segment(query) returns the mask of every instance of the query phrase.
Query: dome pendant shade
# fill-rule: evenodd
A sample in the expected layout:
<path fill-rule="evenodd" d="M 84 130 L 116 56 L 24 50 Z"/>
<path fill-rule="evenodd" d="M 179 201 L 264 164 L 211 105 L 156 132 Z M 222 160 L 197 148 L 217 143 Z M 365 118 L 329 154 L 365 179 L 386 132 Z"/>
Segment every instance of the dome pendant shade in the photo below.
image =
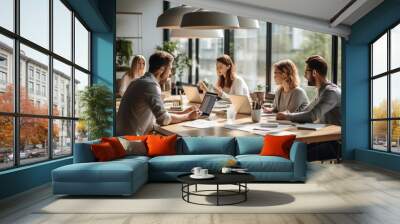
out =
<path fill-rule="evenodd" d="M 238 18 L 240 29 L 257 29 L 259 28 L 259 24 L 258 20 L 248 18 L 240 16 L 238 16 Z"/>
<path fill-rule="evenodd" d="M 189 29 L 173 29 L 172 31 L 171 29 L 170 37 L 173 38 L 222 38 L 224 37 L 224 33 L 223 30 L 219 30 L 215 29 L 209 30 Z"/>
<path fill-rule="evenodd" d="M 182 18 L 184 14 L 198 10 L 198 9 L 193 7 L 187 6 L 181 6 L 177 7 L 171 8 L 167 10 L 162 14 L 158 17 L 156 27 L 160 28 L 169 29 L 179 29 L 181 24 Z"/>
<path fill-rule="evenodd" d="M 194 29 L 234 29 L 239 28 L 239 22 L 237 16 L 229 15 L 229 14 L 212 11 L 199 10 L 194 12 L 189 12 L 184 15 L 181 22 L 181 28 Z"/>

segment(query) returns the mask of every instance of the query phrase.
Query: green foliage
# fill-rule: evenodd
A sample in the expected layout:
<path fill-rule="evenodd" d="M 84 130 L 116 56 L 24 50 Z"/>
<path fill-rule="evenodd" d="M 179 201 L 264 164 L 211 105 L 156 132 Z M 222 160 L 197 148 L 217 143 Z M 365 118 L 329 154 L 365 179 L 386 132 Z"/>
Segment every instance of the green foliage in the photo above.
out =
<path fill-rule="evenodd" d="M 182 81 L 183 72 L 189 67 L 190 67 L 192 63 L 190 58 L 185 54 L 187 53 L 182 53 L 181 49 L 179 49 L 179 46 L 177 41 L 165 41 L 162 46 L 157 46 L 157 50 L 160 50 L 165 51 L 169 53 L 174 56 L 173 69 L 173 75 L 177 74 L 179 78 L 180 81 Z"/>
<path fill-rule="evenodd" d="M 84 120 L 88 128 L 90 140 L 96 139 L 102 137 L 109 136 L 109 133 L 106 131 L 112 126 L 112 112 L 113 102 L 112 93 L 107 87 L 103 85 L 96 84 L 90 87 L 86 87 L 80 94 L 80 105 L 79 105 L 82 109 L 82 120 Z"/>
<path fill-rule="evenodd" d="M 117 62 L 118 65 L 129 65 L 130 58 L 131 58 L 133 54 L 132 47 L 132 42 L 129 40 L 120 39 L 116 41 Z"/>

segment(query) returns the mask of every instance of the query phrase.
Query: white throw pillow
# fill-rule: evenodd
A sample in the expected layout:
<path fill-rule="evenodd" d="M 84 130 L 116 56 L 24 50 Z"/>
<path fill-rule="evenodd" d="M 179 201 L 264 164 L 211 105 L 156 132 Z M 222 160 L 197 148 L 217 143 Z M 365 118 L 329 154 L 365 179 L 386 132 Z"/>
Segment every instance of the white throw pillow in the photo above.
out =
<path fill-rule="evenodd" d="M 121 137 L 118 137 L 119 140 L 125 150 L 128 156 L 129 155 L 135 155 L 146 156 L 147 154 L 147 149 L 143 141 L 139 140 L 135 140 L 131 141 Z"/>

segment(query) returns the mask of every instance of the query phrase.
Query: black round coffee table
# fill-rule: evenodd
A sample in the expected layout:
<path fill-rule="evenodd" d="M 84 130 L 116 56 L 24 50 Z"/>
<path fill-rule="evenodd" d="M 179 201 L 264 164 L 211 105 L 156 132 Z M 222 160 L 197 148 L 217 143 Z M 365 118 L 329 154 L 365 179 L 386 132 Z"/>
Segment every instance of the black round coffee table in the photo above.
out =
<path fill-rule="evenodd" d="M 176 179 L 182 183 L 182 199 L 189 203 L 201 205 L 215 205 L 219 206 L 228 205 L 232 205 L 244 202 L 247 200 L 247 193 L 249 190 L 246 184 L 255 180 L 255 178 L 253 175 L 246 173 L 231 173 L 225 174 L 219 173 L 213 174 L 215 177 L 211 179 L 194 179 L 190 177 L 191 173 L 188 174 L 183 174 L 178 176 Z M 194 202 L 190 200 L 190 196 L 216 197 L 216 204 L 206 204 Z M 231 197 L 234 196 L 241 196 L 239 200 L 229 203 L 221 203 L 221 197 Z M 198 190 L 197 185 L 216 185 L 216 190 Z M 237 190 L 228 190 L 220 189 L 220 185 L 234 185 L 238 186 Z M 195 190 L 190 192 L 190 186 L 195 186 Z M 205 194 L 210 192 L 215 192 L 215 194 Z"/>

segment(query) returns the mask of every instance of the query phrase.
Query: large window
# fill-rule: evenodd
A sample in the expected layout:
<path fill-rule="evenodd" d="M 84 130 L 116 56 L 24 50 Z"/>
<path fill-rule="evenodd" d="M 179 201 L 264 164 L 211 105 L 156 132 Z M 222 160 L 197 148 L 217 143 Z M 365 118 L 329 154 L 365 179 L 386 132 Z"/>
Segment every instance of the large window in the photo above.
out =
<path fill-rule="evenodd" d="M 267 56 L 266 42 L 267 34 L 266 27 L 267 29 L 266 22 L 260 22 L 260 29 L 240 29 L 234 31 L 234 59 L 237 69 L 237 74 L 243 78 L 249 87 L 250 91 L 254 91 L 258 85 L 265 86 L 266 82 L 266 54 Z M 264 87 L 261 89 L 265 89 Z"/>
<path fill-rule="evenodd" d="M 286 26 L 273 24 L 272 27 L 272 43 L 271 47 L 272 53 L 272 64 L 283 59 L 291 59 L 296 64 L 301 81 L 301 87 L 305 89 L 310 100 L 314 99 L 316 93 L 316 89 L 307 85 L 307 81 L 304 76 L 305 65 L 305 61 L 309 56 L 317 54 L 323 56 L 327 61 L 330 66 L 332 63 L 331 59 L 332 51 L 332 36 L 329 35 Z M 272 77 L 271 84 L 271 90 L 277 89 Z M 330 71 L 328 74 L 328 78 L 332 80 Z"/>
<path fill-rule="evenodd" d="M 86 86 L 90 85 L 90 33 L 84 24 L 62 0 L 19 0 L 17 5 L 13 0 L 0 0 L 0 27 L 5 29 L 0 29 L 0 170 L 16 167 L 71 155 L 77 129 L 75 127 L 79 118 L 79 107 L 75 105 L 79 104 L 79 92 Z M 86 126 L 80 126 L 80 140 L 86 140 Z M 19 21 L 15 30 L 14 29 L 14 21 Z M 18 14 L 21 18 L 15 18 Z"/>
<path fill-rule="evenodd" d="M 370 77 L 371 87 L 371 146 L 372 149 L 396 153 L 400 153 L 400 91 L 397 90 L 400 83 L 400 25 L 398 25 L 391 29 L 390 29 L 376 40 L 370 45 L 371 59 L 371 73 Z"/>
<path fill-rule="evenodd" d="M 199 49 L 198 53 L 199 57 L 198 56 L 199 62 L 198 60 L 199 72 L 199 80 L 208 80 L 208 82 L 212 84 L 216 83 L 217 79 L 216 68 L 216 59 L 224 53 L 223 44 L 223 39 L 200 39 L 199 42 Z"/>

